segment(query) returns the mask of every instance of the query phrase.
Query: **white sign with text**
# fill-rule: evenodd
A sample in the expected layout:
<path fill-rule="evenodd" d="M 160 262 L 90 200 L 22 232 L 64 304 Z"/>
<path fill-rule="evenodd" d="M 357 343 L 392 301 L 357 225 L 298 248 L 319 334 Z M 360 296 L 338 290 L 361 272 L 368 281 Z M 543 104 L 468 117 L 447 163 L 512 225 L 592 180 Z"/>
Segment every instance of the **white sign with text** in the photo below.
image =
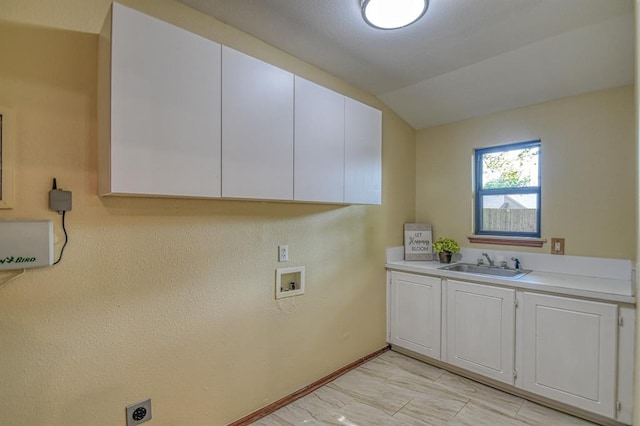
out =
<path fill-rule="evenodd" d="M 432 251 L 432 234 L 431 225 L 418 223 L 408 223 L 404 225 L 404 241 L 405 251 L 404 260 L 432 260 L 433 256 Z"/>

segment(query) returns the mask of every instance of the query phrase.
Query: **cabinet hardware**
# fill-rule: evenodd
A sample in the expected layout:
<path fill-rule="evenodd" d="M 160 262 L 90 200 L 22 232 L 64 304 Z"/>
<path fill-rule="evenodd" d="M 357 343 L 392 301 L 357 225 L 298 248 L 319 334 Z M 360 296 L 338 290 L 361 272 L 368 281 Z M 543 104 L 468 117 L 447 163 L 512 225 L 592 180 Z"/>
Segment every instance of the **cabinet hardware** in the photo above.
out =
<path fill-rule="evenodd" d="M 513 378 L 516 379 L 517 379 L 518 374 L 517 371 L 518 370 L 513 370 Z"/>
<path fill-rule="evenodd" d="M 623 317 L 621 316 L 618 317 L 618 322 L 619 326 L 623 327 L 622 326 L 624 325 L 623 322 L 624 324 Z"/>
<path fill-rule="evenodd" d="M 616 401 L 616 409 L 617 411 L 621 411 L 622 409 L 622 405 L 620 401 Z"/>

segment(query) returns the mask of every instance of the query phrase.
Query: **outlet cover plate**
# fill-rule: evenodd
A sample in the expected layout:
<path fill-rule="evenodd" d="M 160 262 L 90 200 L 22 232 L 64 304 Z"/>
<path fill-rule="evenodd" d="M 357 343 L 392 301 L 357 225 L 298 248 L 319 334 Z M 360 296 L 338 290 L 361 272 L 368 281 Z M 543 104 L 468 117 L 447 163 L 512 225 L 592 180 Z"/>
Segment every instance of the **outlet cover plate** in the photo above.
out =
<path fill-rule="evenodd" d="M 286 245 L 279 245 L 278 248 L 279 258 L 279 262 L 288 262 L 289 258 L 288 253 L 288 246 Z"/>
<path fill-rule="evenodd" d="M 565 239 L 563 238 L 552 238 L 551 241 L 551 254 L 562 255 L 564 255 L 565 247 Z"/>
<path fill-rule="evenodd" d="M 132 404 L 126 407 L 126 420 L 127 418 L 126 426 L 135 426 L 143 423 L 148 421 L 152 419 L 151 399 L 147 399 L 147 400 Z"/>

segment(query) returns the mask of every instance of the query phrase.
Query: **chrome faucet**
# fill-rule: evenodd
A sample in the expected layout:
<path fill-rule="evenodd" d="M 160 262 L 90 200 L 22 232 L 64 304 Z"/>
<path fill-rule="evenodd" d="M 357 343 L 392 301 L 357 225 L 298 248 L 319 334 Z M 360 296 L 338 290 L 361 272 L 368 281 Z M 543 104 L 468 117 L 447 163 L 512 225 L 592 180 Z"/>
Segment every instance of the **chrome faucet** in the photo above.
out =
<path fill-rule="evenodd" d="M 515 262 L 515 268 L 516 270 L 520 270 L 521 268 L 521 263 L 519 259 L 515 257 L 511 257 L 511 260 Z"/>
<path fill-rule="evenodd" d="M 489 266 L 494 266 L 494 260 L 492 259 L 491 258 L 488 253 L 484 252 L 481 254 L 486 258 L 489 263 Z"/>

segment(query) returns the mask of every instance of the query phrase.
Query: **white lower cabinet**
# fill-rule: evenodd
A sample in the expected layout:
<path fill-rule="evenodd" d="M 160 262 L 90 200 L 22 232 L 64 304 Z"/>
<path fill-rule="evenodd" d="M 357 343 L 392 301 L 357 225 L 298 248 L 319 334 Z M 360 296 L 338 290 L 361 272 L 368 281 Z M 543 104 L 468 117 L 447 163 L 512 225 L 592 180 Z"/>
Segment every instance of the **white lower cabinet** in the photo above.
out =
<path fill-rule="evenodd" d="M 609 417 L 615 417 L 616 386 L 618 305 L 524 292 L 523 310 L 523 386 L 525 390 L 596 413 Z"/>
<path fill-rule="evenodd" d="M 393 271 L 389 274 L 388 309 L 388 327 L 389 343 L 497 381 L 511 385 L 514 393 L 521 390 L 627 424 L 631 424 L 633 401 L 633 360 L 635 309 L 629 305 L 539 293 L 502 286 L 473 283 L 416 274 Z"/>
<path fill-rule="evenodd" d="M 446 283 L 447 291 L 446 312 L 447 362 L 452 364 L 497 380 L 510 384 L 514 384 L 515 334 L 515 290 L 449 280 Z"/>
<path fill-rule="evenodd" d="M 440 359 L 441 347 L 441 280 L 437 278 L 398 272 L 391 272 L 389 299 L 389 343 L 393 344 L 436 359 Z"/>

